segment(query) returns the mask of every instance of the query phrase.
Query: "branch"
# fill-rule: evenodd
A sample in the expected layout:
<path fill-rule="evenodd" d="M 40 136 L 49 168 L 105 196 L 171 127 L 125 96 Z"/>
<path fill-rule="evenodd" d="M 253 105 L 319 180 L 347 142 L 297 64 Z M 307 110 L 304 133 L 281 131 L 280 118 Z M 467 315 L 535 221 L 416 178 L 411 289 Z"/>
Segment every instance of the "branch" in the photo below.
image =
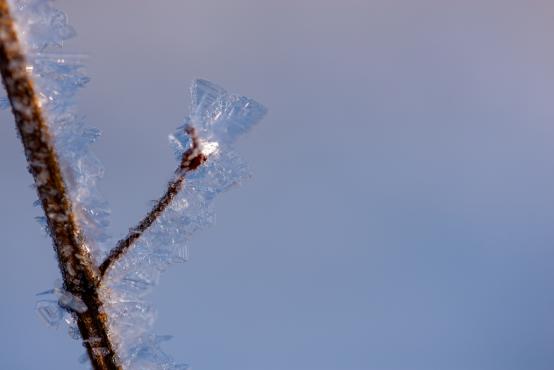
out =
<path fill-rule="evenodd" d="M 39 198 L 44 209 L 64 283 L 64 289 L 82 300 L 86 306 L 85 312 L 73 312 L 77 319 L 78 326 L 93 367 L 97 370 L 121 370 L 112 344 L 108 335 L 107 318 L 103 311 L 97 288 L 100 277 L 89 252 L 72 208 L 72 204 L 64 183 L 57 154 L 54 147 L 52 137 L 31 78 L 26 69 L 27 63 L 15 29 L 15 24 L 9 8 L 7 0 L 0 0 L 0 71 L 12 108 L 20 138 L 23 144 L 29 171 L 33 176 Z"/>
<path fill-rule="evenodd" d="M 188 150 L 184 152 L 179 166 L 175 172 L 175 176 L 168 184 L 167 190 L 150 211 L 127 235 L 124 239 L 119 240 L 108 256 L 99 267 L 100 275 L 101 281 L 109 269 L 128 252 L 133 245 L 142 235 L 163 213 L 183 187 L 185 182 L 185 176 L 187 173 L 195 170 L 207 160 L 207 156 L 201 151 L 201 143 L 193 126 L 186 126 L 185 131 L 191 138 L 191 146 Z"/>

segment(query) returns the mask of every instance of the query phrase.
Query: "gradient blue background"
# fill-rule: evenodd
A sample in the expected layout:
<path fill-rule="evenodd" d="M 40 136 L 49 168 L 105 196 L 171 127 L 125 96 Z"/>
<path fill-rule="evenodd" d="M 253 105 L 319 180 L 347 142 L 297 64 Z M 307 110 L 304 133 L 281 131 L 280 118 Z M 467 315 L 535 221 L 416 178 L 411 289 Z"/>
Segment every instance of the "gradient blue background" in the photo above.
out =
<path fill-rule="evenodd" d="M 80 36 L 67 44 L 67 51 L 89 52 L 90 85 L 80 95 L 81 111 L 105 133 L 94 149 L 107 168 L 102 190 L 112 205 L 114 235 L 119 236 L 145 212 L 148 200 L 158 197 L 175 164 L 166 137 L 188 112 L 188 86 L 194 77 L 206 78 L 265 103 L 271 111 L 267 119 L 240 143 L 240 150 L 253 167 L 255 178 L 217 201 L 217 226 L 198 234 L 191 246 L 191 262 L 168 270 L 152 297 L 159 309 L 158 332 L 177 336 L 165 346 L 169 353 L 199 370 L 550 370 L 554 368 L 554 50 L 554 4 L 549 0 L 339 0 L 180 0 L 152 1 L 132 0 L 58 0 L 57 5 L 67 11 Z M 0 291 L 0 369 L 77 369 L 82 348 L 63 332 L 47 328 L 34 313 L 35 293 L 50 288 L 58 274 L 51 245 L 32 218 L 41 213 L 30 205 L 35 198 L 10 114 L 0 113 Z"/>

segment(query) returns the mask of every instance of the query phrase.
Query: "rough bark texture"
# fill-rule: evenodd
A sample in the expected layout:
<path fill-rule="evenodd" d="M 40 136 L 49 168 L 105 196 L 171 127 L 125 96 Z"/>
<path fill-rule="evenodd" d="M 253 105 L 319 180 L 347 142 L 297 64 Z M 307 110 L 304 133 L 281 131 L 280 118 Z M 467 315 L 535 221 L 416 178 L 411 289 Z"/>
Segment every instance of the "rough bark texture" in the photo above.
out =
<path fill-rule="evenodd" d="M 99 271 L 94 264 L 79 227 L 63 179 L 58 159 L 49 130 L 30 76 L 26 69 L 26 61 L 15 29 L 14 22 L 6 0 L 0 0 L 0 69 L 4 85 L 10 100 L 17 127 L 24 149 L 28 164 L 28 168 L 34 179 L 39 199 L 45 212 L 64 283 L 64 289 L 82 300 L 88 306 L 85 312 L 74 312 L 83 341 L 95 370 L 121 370 L 112 344 L 108 335 L 107 318 L 103 312 L 97 289 L 100 279 Z"/>

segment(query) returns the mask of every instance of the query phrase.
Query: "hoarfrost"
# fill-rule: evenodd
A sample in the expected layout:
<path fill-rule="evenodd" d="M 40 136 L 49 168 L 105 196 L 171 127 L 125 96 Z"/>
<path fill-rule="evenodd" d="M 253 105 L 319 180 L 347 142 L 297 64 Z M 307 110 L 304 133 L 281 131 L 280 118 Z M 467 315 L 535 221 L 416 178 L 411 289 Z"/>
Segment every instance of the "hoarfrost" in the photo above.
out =
<path fill-rule="evenodd" d="M 185 187 L 176 197 L 171 205 L 141 237 L 133 248 L 108 272 L 106 285 L 109 289 L 109 299 L 106 309 L 112 319 L 112 326 L 119 335 L 120 354 L 125 364 L 131 368 L 152 369 L 167 369 L 153 366 L 165 362 L 166 356 L 159 347 L 160 338 L 154 339 L 149 329 L 153 322 L 149 305 L 142 304 L 145 295 L 158 281 L 160 273 L 170 264 L 185 261 L 187 244 L 195 231 L 211 225 L 215 220 L 213 202 L 217 195 L 240 183 L 251 175 L 247 165 L 232 148 L 236 139 L 260 120 L 266 114 L 266 108 L 252 99 L 231 94 L 219 86 L 205 80 L 196 80 L 191 87 L 192 102 L 191 113 L 168 139 L 178 161 L 190 146 L 191 140 L 184 130 L 187 125 L 195 126 L 202 141 L 202 150 L 209 159 L 196 170 L 187 174 Z M 172 365 L 169 369 L 187 369 L 187 365 Z"/>
<path fill-rule="evenodd" d="M 40 317 L 51 327 L 58 328 L 63 321 L 68 326 L 68 332 L 69 336 L 75 339 L 79 339 L 80 335 L 73 312 L 77 312 L 81 313 L 86 311 L 87 307 L 82 300 L 61 288 L 61 281 L 56 281 L 56 287 L 52 289 L 38 293 L 37 296 L 44 297 L 50 296 L 50 299 L 45 299 L 39 300 L 36 304 L 36 310 Z"/>
<path fill-rule="evenodd" d="M 109 239 L 106 230 L 109 223 L 109 208 L 97 188 L 97 182 L 103 175 L 103 168 L 100 162 L 88 147 L 100 136 L 99 130 L 88 126 L 85 121 L 85 117 L 77 112 L 75 100 L 77 92 L 90 81 L 84 70 L 84 63 L 86 56 L 75 54 L 63 54 L 58 51 L 66 40 L 74 36 L 75 32 L 64 13 L 53 6 L 53 2 L 49 0 L 11 0 L 22 42 L 25 46 L 28 66 L 27 71 L 32 74 L 43 109 L 50 126 L 50 130 L 53 135 L 62 168 L 66 185 L 73 202 L 74 211 L 78 216 L 78 221 L 94 257 L 98 262 L 106 253 Z M 0 108 L 7 108 L 9 104 L 7 97 L 0 97 Z"/>
<path fill-rule="evenodd" d="M 58 328 L 63 318 L 63 311 L 56 300 L 41 300 L 36 303 L 36 310 L 39 315 L 48 326 Z"/>
<path fill-rule="evenodd" d="M 161 343 L 168 340 L 169 336 L 156 336 L 150 332 L 156 315 L 152 305 L 145 301 L 145 297 L 158 282 L 160 274 L 169 264 L 187 261 L 187 244 L 195 231 L 211 225 L 215 220 L 213 202 L 217 195 L 240 183 L 251 175 L 247 165 L 231 148 L 240 135 L 246 132 L 266 114 L 266 108 L 254 100 L 243 96 L 231 94 L 221 87 L 208 81 L 199 79 L 191 87 L 192 103 L 190 114 L 169 138 L 178 162 L 192 142 L 183 129 L 188 125 L 194 126 L 201 140 L 201 151 L 209 159 L 193 172 L 187 173 L 185 186 L 173 202 L 126 254 L 108 271 L 100 292 L 109 321 L 111 338 L 116 341 L 117 351 L 124 368 L 143 369 L 186 370 L 188 365 L 177 363 L 161 349 Z M 60 160 L 65 181 L 86 242 L 97 262 L 101 262 L 108 252 L 110 238 L 106 231 L 109 221 L 110 209 L 98 190 L 97 183 L 103 175 L 103 166 L 89 148 L 101 133 L 87 125 L 85 117 L 76 111 L 75 94 L 88 83 L 89 79 L 84 70 L 85 56 L 62 54 L 55 50 L 75 34 L 65 14 L 52 6 L 51 0 L 12 0 L 22 38 L 26 45 L 29 71 L 32 75 L 53 135 Z M 66 322 L 71 337 L 78 339 L 79 335 L 73 312 L 83 312 L 88 308 L 80 299 L 58 287 L 46 293 L 55 295 L 58 300 L 42 300 L 37 303 L 37 312 L 49 326 L 58 327 L 62 321 Z M 0 108 L 8 107 L 8 99 L 0 96 Z M 95 348 L 101 355 L 104 348 Z"/>
<path fill-rule="evenodd" d="M 58 297 L 58 301 L 60 306 L 68 310 L 77 312 L 82 313 L 87 311 L 87 307 L 85 303 L 78 297 L 64 290 L 60 289 L 55 289 L 55 293 Z"/>

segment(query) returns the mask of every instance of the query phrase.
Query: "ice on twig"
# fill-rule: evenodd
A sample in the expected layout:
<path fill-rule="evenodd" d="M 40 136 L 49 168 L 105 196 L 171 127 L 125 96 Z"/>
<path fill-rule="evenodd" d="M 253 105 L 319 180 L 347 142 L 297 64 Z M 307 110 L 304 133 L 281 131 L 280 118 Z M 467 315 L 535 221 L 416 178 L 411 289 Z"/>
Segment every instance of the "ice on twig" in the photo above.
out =
<path fill-rule="evenodd" d="M 185 186 L 162 215 L 156 221 L 141 237 L 136 244 L 108 273 L 106 283 L 110 290 L 111 303 L 107 304 L 106 308 L 111 317 L 119 318 L 112 321 L 112 326 L 120 339 L 120 354 L 125 363 L 145 369 L 155 368 L 145 363 L 160 363 L 165 358 L 159 351 L 159 342 L 154 346 L 150 331 L 151 320 L 143 320 L 142 305 L 122 305 L 122 302 L 142 300 L 145 295 L 158 280 L 160 273 L 170 264 L 187 260 L 187 244 L 195 232 L 212 224 L 215 220 L 213 202 L 217 195 L 231 188 L 250 176 L 247 165 L 233 149 L 232 145 L 240 135 L 257 123 L 266 114 L 266 108 L 252 99 L 232 94 L 213 83 L 203 80 L 196 80 L 191 87 L 192 101 L 191 114 L 176 131 L 168 137 L 178 162 L 191 144 L 190 137 L 184 132 L 187 125 L 195 126 L 201 141 L 202 151 L 209 159 L 194 171 L 187 173 Z M 186 369 L 187 367 L 176 367 L 173 369 Z"/>
<path fill-rule="evenodd" d="M 78 297 L 62 289 L 56 288 L 54 290 L 54 294 L 58 296 L 58 301 L 61 307 L 66 309 L 70 311 L 74 311 L 80 313 L 86 312 L 87 308 L 86 304 Z"/>
<path fill-rule="evenodd" d="M 74 315 L 71 313 L 67 312 L 64 317 L 65 322 L 68 327 L 68 334 L 72 339 L 77 340 L 81 339 L 81 337 L 79 329 L 77 325 L 77 322 Z"/>
<path fill-rule="evenodd" d="M 84 312 L 87 310 L 87 306 L 82 302 L 82 300 L 61 288 L 61 282 L 57 281 L 56 283 L 57 287 L 38 293 L 37 296 L 53 296 L 57 299 L 44 299 L 37 302 L 36 307 L 37 312 L 42 319 L 51 327 L 58 328 L 62 322 L 66 324 L 68 329 L 68 335 L 74 339 L 80 339 L 80 334 L 74 314 L 74 312 Z"/>
<path fill-rule="evenodd" d="M 73 202 L 73 208 L 93 256 L 99 261 L 104 256 L 108 248 L 108 235 L 106 231 L 109 221 L 109 208 L 97 188 L 97 182 L 103 175 L 103 166 L 88 147 L 100 136 L 100 131 L 85 124 L 85 117 L 77 112 L 75 100 L 77 92 L 90 81 L 84 70 L 84 62 L 85 56 L 77 54 L 61 54 L 59 49 L 67 39 L 72 38 L 75 33 L 64 12 L 54 7 L 52 0 L 12 0 L 13 8 L 22 42 L 26 46 L 27 71 L 32 74 L 41 103 L 55 141 L 57 152 L 61 163 L 65 181 Z M 7 98 L 0 97 L 0 108 L 9 106 Z"/>
<path fill-rule="evenodd" d="M 38 296 L 53 295 L 58 298 L 58 304 L 63 308 L 69 311 L 74 311 L 80 313 L 87 311 L 87 307 L 83 301 L 78 297 L 74 295 L 59 287 L 55 287 L 55 288 L 35 294 Z M 60 282 L 56 282 L 58 286 L 62 286 Z"/>
<path fill-rule="evenodd" d="M 126 359 L 126 365 L 132 369 L 157 370 L 187 370 L 191 368 L 188 365 L 175 363 L 172 358 L 165 353 L 160 347 L 161 342 L 168 340 L 166 336 L 161 336 L 149 335 L 134 343 L 128 348 L 128 356 Z"/>

